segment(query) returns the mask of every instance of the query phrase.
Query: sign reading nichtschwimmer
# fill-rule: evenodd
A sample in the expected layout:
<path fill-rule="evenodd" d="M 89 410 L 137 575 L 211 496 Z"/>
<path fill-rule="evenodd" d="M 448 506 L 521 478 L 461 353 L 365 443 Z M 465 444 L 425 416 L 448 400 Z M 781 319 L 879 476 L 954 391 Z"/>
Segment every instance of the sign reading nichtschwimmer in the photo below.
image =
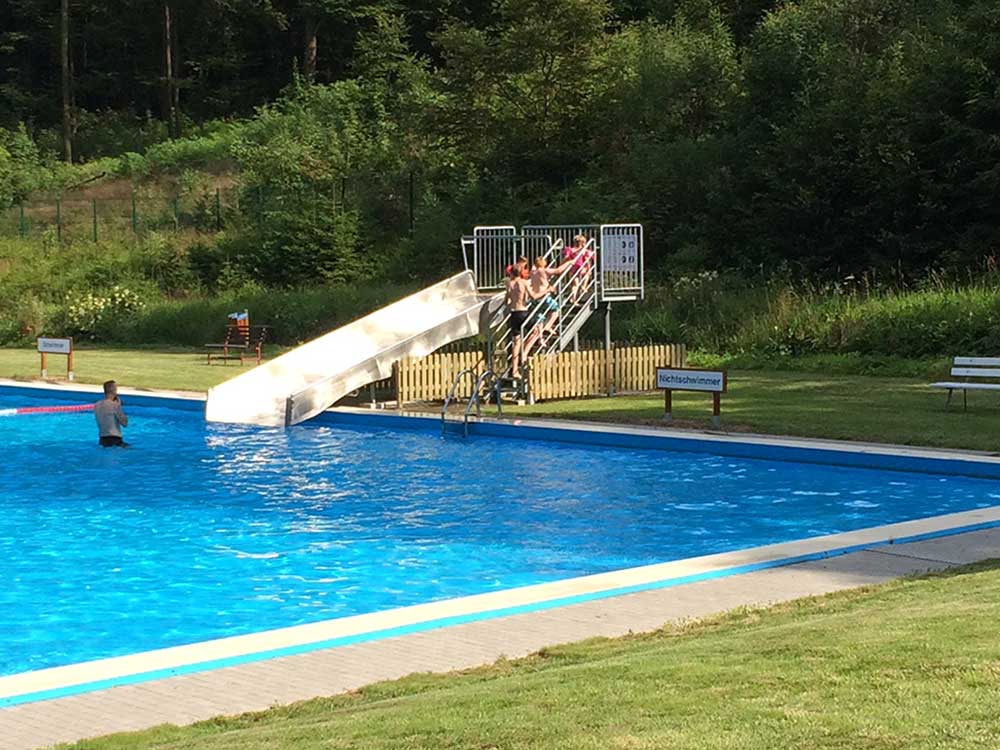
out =
<path fill-rule="evenodd" d="M 682 368 L 657 368 L 657 388 L 662 389 L 706 391 L 707 392 L 725 392 L 727 388 L 726 373 L 722 371 L 701 370 Z"/>
<path fill-rule="evenodd" d="M 39 337 L 37 340 L 37 350 L 40 354 L 41 358 L 41 376 L 44 378 L 48 376 L 46 361 L 46 354 L 58 354 L 67 356 L 67 377 L 70 381 L 74 380 L 73 360 L 73 338 L 59 338 Z"/>
<path fill-rule="evenodd" d="M 725 371 L 662 367 L 657 369 L 656 374 L 657 388 L 664 389 L 665 419 L 672 419 L 672 390 L 684 390 L 706 392 L 711 392 L 713 396 L 713 425 L 719 426 L 721 422 L 721 394 L 727 391 L 728 385 L 727 376 Z"/>

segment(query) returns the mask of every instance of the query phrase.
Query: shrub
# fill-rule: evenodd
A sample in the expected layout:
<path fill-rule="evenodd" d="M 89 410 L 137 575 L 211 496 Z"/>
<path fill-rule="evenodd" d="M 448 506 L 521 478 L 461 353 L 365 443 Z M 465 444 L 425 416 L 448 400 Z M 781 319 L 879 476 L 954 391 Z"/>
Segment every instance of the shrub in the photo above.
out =
<path fill-rule="evenodd" d="M 142 152 L 152 145 L 166 140 L 168 136 L 166 123 L 149 115 L 141 116 L 133 112 L 108 110 L 97 112 L 77 109 L 75 113 L 76 131 L 74 142 L 74 157 L 78 160 L 87 161 L 103 157 L 115 157 L 126 152 Z"/>
<path fill-rule="evenodd" d="M 38 149 L 22 125 L 13 131 L 0 128 L 0 210 L 27 197 L 30 192 L 39 188 L 44 181 L 42 160 Z"/>
<path fill-rule="evenodd" d="M 974 284 L 917 289 L 864 288 L 836 285 L 817 287 L 805 283 L 774 282 L 737 288 L 720 281 L 682 279 L 666 287 L 650 288 L 647 299 L 631 312 L 624 305 L 618 324 L 626 339 L 641 341 L 683 341 L 693 348 L 725 353 L 783 357 L 819 354 L 848 354 L 918 358 L 948 356 L 959 352 L 972 355 L 995 355 L 1000 349 L 1000 287 L 994 277 L 987 275 Z"/>
<path fill-rule="evenodd" d="M 200 282 L 190 259 L 190 250 L 174 238 L 167 235 L 153 233 L 143 242 L 129 258 L 129 267 L 138 275 L 154 283 L 166 295 L 174 296 L 191 294 L 199 289 Z"/>
<path fill-rule="evenodd" d="M 414 290 L 408 286 L 374 285 L 326 286 L 307 289 L 278 291 L 251 285 L 243 288 L 226 291 L 215 296 L 182 300 L 164 300 L 150 305 L 131 317 L 127 326 L 118 330 L 116 342 L 126 344 L 172 344 L 199 346 L 223 334 L 227 314 L 236 311 L 249 310 L 252 323 L 271 325 L 271 341 L 286 345 L 293 345 L 313 338 L 400 298 Z"/>
<path fill-rule="evenodd" d="M 115 285 L 103 293 L 88 292 L 75 295 L 68 300 L 65 312 L 65 332 L 72 335 L 104 340 L 114 340 L 119 327 L 127 321 L 130 316 L 142 310 L 145 305 L 138 293 L 126 287 Z"/>
<path fill-rule="evenodd" d="M 157 143 L 146 150 L 144 157 L 150 173 L 179 173 L 186 169 L 200 169 L 217 170 L 226 166 L 231 162 L 231 145 L 237 126 L 220 125 L 217 129 L 202 135 Z"/>

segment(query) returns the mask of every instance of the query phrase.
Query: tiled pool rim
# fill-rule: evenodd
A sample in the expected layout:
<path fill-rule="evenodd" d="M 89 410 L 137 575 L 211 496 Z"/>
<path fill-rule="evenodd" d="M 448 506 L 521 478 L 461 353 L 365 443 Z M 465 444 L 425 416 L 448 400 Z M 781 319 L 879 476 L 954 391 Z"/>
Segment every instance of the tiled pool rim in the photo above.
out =
<path fill-rule="evenodd" d="M 872 547 L 918 541 L 1000 526 L 1000 506 L 986 508 L 808 539 L 664 563 L 302 625 L 0 677 L 0 708 L 330 648 L 516 614 L 543 610 L 643 591 L 670 587 L 837 556 Z M 995 454 L 745 435 L 696 433 L 546 420 L 506 420 L 483 419 L 470 422 L 470 434 L 648 449 L 707 452 L 719 455 L 994 478 L 1000 478 L 1000 459 Z M 441 431 L 440 416 L 359 409 L 334 409 L 314 421 L 372 428 Z M 97 395 L 99 387 L 53 385 L 0 380 L 0 394 L 71 400 Z M 204 396 L 174 392 L 138 391 L 121 389 L 131 405 L 173 408 L 200 413 Z"/>

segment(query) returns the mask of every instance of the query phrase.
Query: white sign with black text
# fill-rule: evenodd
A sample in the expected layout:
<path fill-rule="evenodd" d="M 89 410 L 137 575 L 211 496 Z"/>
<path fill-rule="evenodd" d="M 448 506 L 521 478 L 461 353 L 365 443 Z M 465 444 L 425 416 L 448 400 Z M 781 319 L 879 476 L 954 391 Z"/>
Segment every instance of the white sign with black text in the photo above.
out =
<path fill-rule="evenodd" d="M 688 390 L 708 392 L 725 392 L 727 388 L 726 375 L 723 371 L 702 370 L 679 368 L 657 368 L 657 389 Z"/>
<path fill-rule="evenodd" d="M 41 353 L 69 355 L 72 351 L 72 339 L 66 338 L 37 338 L 37 351 Z"/>

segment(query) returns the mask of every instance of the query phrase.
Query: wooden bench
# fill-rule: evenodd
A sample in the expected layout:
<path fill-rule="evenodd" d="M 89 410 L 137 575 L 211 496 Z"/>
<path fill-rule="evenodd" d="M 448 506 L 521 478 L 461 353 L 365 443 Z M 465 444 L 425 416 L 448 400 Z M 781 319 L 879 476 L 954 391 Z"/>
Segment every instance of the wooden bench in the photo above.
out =
<path fill-rule="evenodd" d="M 994 382 L 982 382 L 986 379 L 1000 379 L 1000 358 L 955 357 L 950 375 L 954 378 L 965 378 L 965 381 L 948 381 L 932 383 L 931 387 L 948 389 L 948 396 L 945 407 L 948 410 L 954 390 L 963 390 L 963 408 L 967 411 L 967 392 L 971 390 L 992 391 L 1000 391 L 1000 383 Z M 969 380 L 975 377 L 982 380 Z"/>
<path fill-rule="evenodd" d="M 262 360 L 262 347 L 266 340 L 269 326 L 255 326 L 243 327 L 235 325 L 228 325 L 226 329 L 224 341 L 220 343 L 210 343 L 205 345 L 207 352 L 207 364 L 211 364 L 213 359 L 226 361 L 232 359 L 239 359 L 241 367 L 249 356 L 256 357 L 256 363 L 260 364 Z"/>

